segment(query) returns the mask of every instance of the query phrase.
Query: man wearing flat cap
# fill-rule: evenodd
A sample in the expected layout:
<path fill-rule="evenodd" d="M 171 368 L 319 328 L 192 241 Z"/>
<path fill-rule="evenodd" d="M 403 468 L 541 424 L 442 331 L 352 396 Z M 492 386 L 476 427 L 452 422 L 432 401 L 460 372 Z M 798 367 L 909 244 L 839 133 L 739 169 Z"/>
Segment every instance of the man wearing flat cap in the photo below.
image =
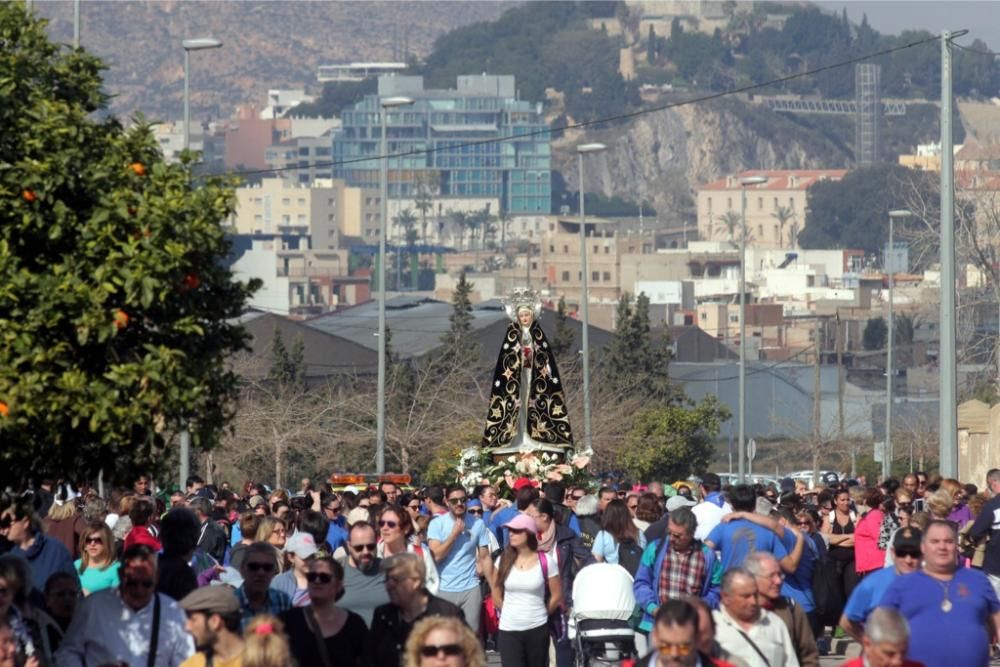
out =
<path fill-rule="evenodd" d="M 187 614 L 186 629 L 193 637 L 197 653 L 183 663 L 180 667 L 241 667 L 244 649 L 244 643 L 240 633 L 241 623 L 241 610 L 239 602 L 233 591 L 228 586 L 205 586 L 195 590 L 180 600 L 179 605 Z"/>

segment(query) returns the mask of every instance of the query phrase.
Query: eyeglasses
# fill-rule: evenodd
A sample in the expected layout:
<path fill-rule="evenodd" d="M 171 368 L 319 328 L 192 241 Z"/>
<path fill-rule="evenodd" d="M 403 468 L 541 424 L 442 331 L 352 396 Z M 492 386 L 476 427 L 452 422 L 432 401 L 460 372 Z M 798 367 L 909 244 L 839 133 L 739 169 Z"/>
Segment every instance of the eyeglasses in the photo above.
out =
<path fill-rule="evenodd" d="M 454 506 L 462 505 L 467 502 L 467 496 L 463 496 L 461 497 L 447 498 L 448 503 Z"/>
<path fill-rule="evenodd" d="M 693 652 L 693 646 L 689 643 L 661 643 L 657 650 L 661 656 L 670 656 L 687 657 Z"/>
<path fill-rule="evenodd" d="M 306 578 L 309 583 L 314 583 L 329 584 L 333 579 L 333 574 L 322 572 L 310 572 L 306 574 Z"/>
<path fill-rule="evenodd" d="M 268 562 L 247 562 L 246 566 L 249 572 L 273 572 L 275 569 L 275 564 Z"/>
<path fill-rule="evenodd" d="M 102 545 L 104 540 L 100 537 L 89 537 L 85 540 L 86 545 Z"/>
<path fill-rule="evenodd" d="M 638 506 L 637 504 L 630 504 L 626 507 L 631 510 L 636 510 Z"/>
<path fill-rule="evenodd" d="M 123 586 L 130 589 L 138 589 L 149 590 L 153 588 L 155 584 L 151 579 L 142 579 L 144 580 L 126 578 L 123 582 Z"/>
<path fill-rule="evenodd" d="M 408 505 L 408 508 L 412 510 L 419 510 L 421 506 L 421 502 L 415 502 L 417 503 L 412 503 Z"/>
<path fill-rule="evenodd" d="M 467 511 L 471 514 L 478 515 L 482 515 L 483 513 L 483 509 L 479 508 L 471 508 Z"/>
<path fill-rule="evenodd" d="M 913 510 L 913 505 L 911 504 L 901 504 L 897 507 L 899 511 L 910 512 L 914 511 Z"/>
<path fill-rule="evenodd" d="M 510 528 L 508 530 L 510 534 L 522 534 L 528 532 L 526 529 Z"/>
<path fill-rule="evenodd" d="M 457 644 L 446 644 L 444 645 L 426 645 L 422 647 L 420 652 L 423 657 L 439 657 L 442 653 L 448 657 L 452 657 L 460 655 L 463 652 L 461 646 Z"/>
<path fill-rule="evenodd" d="M 620 491 L 616 494 L 618 498 L 625 498 L 627 494 L 624 491 Z"/>
<path fill-rule="evenodd" d="M 376 543 L 370 543 L 368 544 L 361 544 L 357 545 L 351 544 L 350 546 L 353 550 L 358 551 L 368 551 L 375 552 L 377 547 Z"/>
<path fill-rule="evenodd" d="M 576 495 L 575 494 L 571 496 L 572 500 L 577 501 L 578 501 L 582 498 L 584 494 Z"/>
<path fill-rule="evenodd" d="M 390 520 L 380 520 L 378 523 L 379 527 L 388 527 L 394 529 L 398 527 L 398 522 Z"/>
<path fill-rule="evenodd" d="M 338 514 L 341 512 L 341 508 L 339 506 L 337 507 L 326 507 L 325 510 L 333 514 Z"/>
<path fill-rule="evenodd" d="M 797 520 L 796 525 L 806 527 L 811 527 L 811 522 L 807 520 L 802 520 L 804 521 L 798 521 Z"/>
<path fill-rule="evenodd" d="M 896 558 L 909 558 L 918 559 L 918 560 L 922 557 L 920 552 L 916 550 L 903 549 L 895 552 Z"/>

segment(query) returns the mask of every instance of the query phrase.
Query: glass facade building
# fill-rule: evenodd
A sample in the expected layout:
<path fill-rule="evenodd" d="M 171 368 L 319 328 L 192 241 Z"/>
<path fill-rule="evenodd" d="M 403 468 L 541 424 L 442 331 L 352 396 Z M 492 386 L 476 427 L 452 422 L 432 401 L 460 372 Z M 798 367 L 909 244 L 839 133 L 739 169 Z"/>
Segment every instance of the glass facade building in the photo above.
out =
<path fill-rule="evenodd" d="M 502 209 L 512 214 L 549 213 L 551 208 L 551 147 L 541 105 L 517 99 L 513 76 L 459 76 L 456 90 L 424 90 L 422 76 L 380 76 L 378 95 L 370 95 L 342 113 L 342 129 L 333 136 L 333 178 L 342 178 L 351 186 L 379 188 L 379 160 L 368 158 L 379 155 L 381 134 L 380 97 L 405 96 L 414 99 L 415 104 L 388 110 L 388 154 L 413 153 L 388 160 L 388 190 L 390 199 L 414 199 L 422 183 L 432 184 L 438 193 L 434 200 L 461 199 L 493 198 L 499 200 Z"/>

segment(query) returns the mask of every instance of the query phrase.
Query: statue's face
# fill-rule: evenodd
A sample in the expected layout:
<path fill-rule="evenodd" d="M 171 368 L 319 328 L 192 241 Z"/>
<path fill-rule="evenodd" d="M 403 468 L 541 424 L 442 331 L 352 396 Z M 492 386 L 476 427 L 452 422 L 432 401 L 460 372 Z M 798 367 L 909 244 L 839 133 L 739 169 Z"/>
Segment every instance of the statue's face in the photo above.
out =
<path fill-rule="evenodd" d="M 523 327 L 527 327 L 531 325 L 533 321 L 533 311 L 529 308 L 520 308 L 518 311 L 518 319 L 520 323 Z"/>

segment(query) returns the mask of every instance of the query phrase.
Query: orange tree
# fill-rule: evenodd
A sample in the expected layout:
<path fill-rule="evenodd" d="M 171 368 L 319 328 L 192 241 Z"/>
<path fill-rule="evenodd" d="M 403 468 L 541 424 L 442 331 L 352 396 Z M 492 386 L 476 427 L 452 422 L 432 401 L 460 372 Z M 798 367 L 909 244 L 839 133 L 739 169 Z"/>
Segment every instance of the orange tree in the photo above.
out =
<path fill-rule="evenodd" d="M 43 23 L 26 12 L 22 3 L 0 4 L 0 482 L 18 484 L 37 476 L 91 477 L 103 469 L 106 479 L 124 479 L 140 470 L 155 470 L 170 458 L 170 449 L 180 429 L 190 427 L 196 447 L 211 448 L 230 418 L 237 378 L 224 364 L 228 354 L 245 347 L 244 331 L 233 323 L 256 285 L 237 283 L 224 263 L 229 249 L 221 224 L 235 205 L 231 183 L 216 179 L 192 180 L 190 162 L 166 164 L 148 126 L 140 123 L 128 130 L 107 113 L 98 58 L 50 43 Z"/>

